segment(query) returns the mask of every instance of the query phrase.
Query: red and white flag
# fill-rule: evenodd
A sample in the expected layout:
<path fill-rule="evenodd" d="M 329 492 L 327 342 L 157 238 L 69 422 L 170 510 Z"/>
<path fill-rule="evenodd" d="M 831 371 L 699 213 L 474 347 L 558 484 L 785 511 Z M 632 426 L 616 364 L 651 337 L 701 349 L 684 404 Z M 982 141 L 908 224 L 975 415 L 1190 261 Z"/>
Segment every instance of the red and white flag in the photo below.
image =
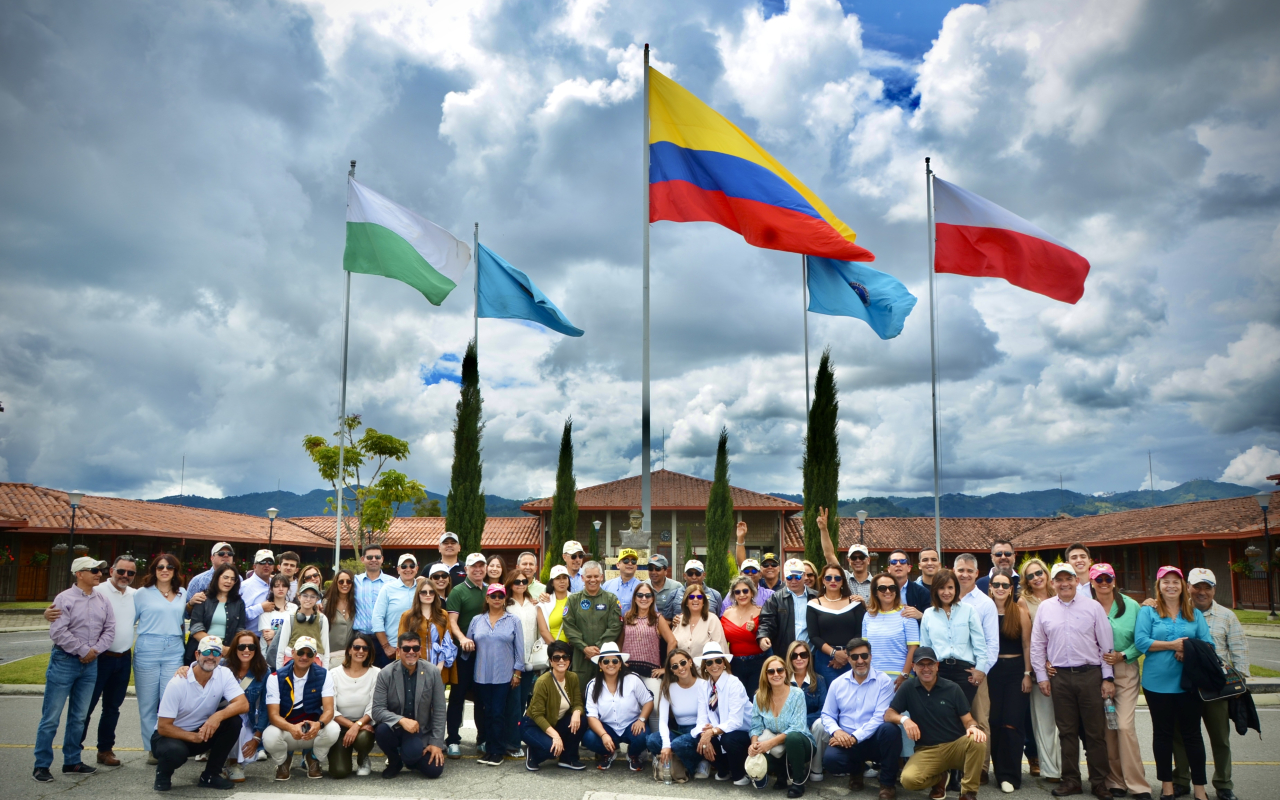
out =
<path fill-rule="evenodd" d="M 935 272 L 981 277 L 1001 278 L 1016 286 L 1074 305 L 1081 298 L 1090 266 L 1087 260 L 1031 223 L 979 196 L 934 176 L 935 229 L 936 233 Z"/>

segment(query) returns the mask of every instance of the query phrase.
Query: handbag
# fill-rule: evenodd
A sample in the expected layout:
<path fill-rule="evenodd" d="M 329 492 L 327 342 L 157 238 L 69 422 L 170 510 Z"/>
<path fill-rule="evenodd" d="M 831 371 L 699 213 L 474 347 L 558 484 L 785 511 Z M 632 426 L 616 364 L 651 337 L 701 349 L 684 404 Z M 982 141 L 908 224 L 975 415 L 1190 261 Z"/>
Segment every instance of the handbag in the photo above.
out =
<path fill-rule="evenodd" d="M 525 667 L 526 671 L 540 671 L 549 668 L 549 660 L 546 643 L 539 638 L 534 644 L 526 661 Z"/>
<path fill-rule="evenodd" d="M 1227 699 L 1240 696 L 1247 692 L 1246 680 L 1242 674 L 1233 667 L 1228 668 L 1224 667 L 1225 685 L 1218 691 L 1201 688 L 1197 690 L 1202 700 L 1206 702 Z"/>

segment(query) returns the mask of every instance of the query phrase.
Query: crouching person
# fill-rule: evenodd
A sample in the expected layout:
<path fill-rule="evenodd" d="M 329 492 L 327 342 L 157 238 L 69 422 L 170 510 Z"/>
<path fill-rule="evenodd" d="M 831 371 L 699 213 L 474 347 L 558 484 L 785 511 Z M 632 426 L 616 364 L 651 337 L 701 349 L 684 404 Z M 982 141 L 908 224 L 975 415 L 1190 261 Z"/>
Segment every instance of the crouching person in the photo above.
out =
<path fill-rule="evenodd" d="M 322 763 L 341 734 L 341 729 L 334 720 L 334 692 L 332 679 L 324 668 L 316 663 L 317 645 L 312 637 L 302 636 L 295 641 L 291 661 L 285 664 L 267 683 L 266 701 L 270 726 L 265 730 L 263 745 L 277 767 L 275 781 L 289 780 L 294 750 L 303 750 L 308 778 L 317 779 L 323 776 Z"/>
<path fill-rule="evenodd" d="M 845 651 L 853 668 L 835 679 L 830 685 L 820 720 L 829 741 L 822 760 L 825 770 L 833 774 L 849 774 L 849 789 L 862 790 L 866 762 L 879 763 L 879 800 L 892 800 L 897 796 L 895 787 L 902 744 L 900 728 L 884 719 L 894 695 L 894 678 L 871 667 L 869 642 L 862 638 L 853 638 L 847 643 Z"/>
<path fill-rule="evenodd" d="M 407 632 L 398 637 L 398 658 L 378 673 L 373 692 L 372 713 L 377 743 L 387 757 L 387 765 L 382 774 L 385 779 L 395 778 L 406 766 L 432 780 L 442 775 L 445 757 L 446 707 L 444 683 L 436 666 L 422 658 L 422 639 L 416 632 Z"/>
<path fill-rule="evenodd" d="M 220 665 L 223 644 L 218 637 L 207 636 L 199 643 L 195 667 L 184 676 L 175 676 L 169 680 L 159 704 L 157 729 L 151 737 L 150 750 L 158 761 L 154 786 L 156 791 L 170 791 L 172 774 L 192 756 L 208 752 L 208 760 L 199 780 L 200 786 L 225 790 L 233 789 L 233 783 L 220 773 L 238 739 L 242 726 L 240 715 L 249 711 L 249 703 L 231 671 Z"/>
<path fill-rule="evenodd" d="M 937 657 L 931 647 L 920 647 L 915 652 L 914 675 L 900 687 L 885 714 L 886 722 L 903 725 L 907 735 L 916 744 L 915 751 L 902 770 L 900 781 L 905 788 L 913 791 L 931 787 L 930 798 L 936 800 L 944 799 L 949 770 L 963 769 L 960 800 L 975 800 L 986 755 L 985 746 L 986 737 L 971 716 L 969 703 L 958 685 L 946 679 L 939 678 Z"/>

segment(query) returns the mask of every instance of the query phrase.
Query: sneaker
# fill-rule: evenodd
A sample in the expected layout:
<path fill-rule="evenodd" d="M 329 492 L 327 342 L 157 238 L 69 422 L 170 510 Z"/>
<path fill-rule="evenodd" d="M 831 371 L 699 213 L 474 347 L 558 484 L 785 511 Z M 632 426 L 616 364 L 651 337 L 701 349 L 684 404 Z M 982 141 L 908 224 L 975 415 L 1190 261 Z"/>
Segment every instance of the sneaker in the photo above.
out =
<path fill-rule="evenodd" d="M 198 782 L 198 787 L 222 790 L 229 790 L 234 787 L 234 783 L 227 778 L 219 774 L 202 773 Z"/>
<path fill-rule="evenodd" d="M 516 759 L 521 759 L 525 757 L 525 750 L 521 746 L 516 748 L 507 750 L 507 756 Z"/>
<path fill-rule="evenodd" d="M 449 759 L 460 759 L 462 754 L 461 752 L 460 745 L 455 743 L 447 745 L 446 754 Z"/>
<path fill-rule="evenodd" d="M 631 772 L 638 772 L 644 770 L 644 763 L 643 754 L 628 754 L 628 765 Z"/>
<path fill-rule="evenodd" d="M 526 758 L 526 769 L 531 772 L 536 772 L 540 770 L 540 764 L 534 760 L 532 751 L 531 749 L 527 751 Z"/>
<path fill-rule="evenodd" d="M 193 760 L 196 762 L 207 762 L 208 758 L 208 750 L 195 756 Z"/>
<path fill-rule="evenodd" d="M 492 766 L 497 766 L 501 765 L 502 759 L 491 755 L 486 752 L 477 758 L 477 763 L 481 765 Z"/>
<path fill-rule="evenodd" d="M 767 777 L 765 777 L 760 779 L 752 781 L 752 785 L 757 789 L 765 789 L 768 781 Z"/>
<path fill-rule="evenodd" d="M 313 754 L 307 754 L 304 759 L 307 769 L 307 775 L 309 779 L 318 779 L 323 777 L 323 772 L 321 763 Z"/>
<path fill-rule="evenodd" d="M 710 765 L 708 761 L 704 760 L 699 763 L 699 764 L 695 771 L 694 778 L 699 780 L 708 779 L 710 776 Z"/>
<path fill-rule="evenodd" d="M 746 786 L 751 785 L 752 781 L 749 776 L 745 776 L 733 782 L 733 785 L 738 786 Z"/>
<path fill-rule="evenodd" d="M 288 781 L 290 777 L 292 754 L 286 756 L 284 762 L 278 765 L 276 771 L 274 781 Z"/>
<path fill-rule="evenodd" d="M 54 779 L 49 769 L 47 768 L 35 768 L 33 771 L 33 779 L 39 782 L 52 782 Z"/>
<path fill-rule="evenodd" d="M 73 765 L 63 765 L 61 769 L 63 774 L 69 774 L 90 775 L 96 773 L 97 768 L 81 762 Z"/>
<path fill-rule="evenodd" d="M 171 790 L 171 774 L 164 774 L 157 770 L 153 786 L 154 791 L 165 792 Z"/>
<path fill-rule="evenodd" d="M 611 753 L 599 756 L 597 760 L 597 769 L 602 771 L 610 769 L 618 754 L 617 748 Z"/>
<path fill-rule="evenodd" d="M 393 763 L 389 760 L 387 765 L 381 773 L 382 778 L 386 779 L 390 779 L 394 778 L 403 770 L 403 763 Z"/>
<path fill-rule="evenodd" d="M 269 756 L 265 749 L 265 748 L 259 750 L 254 760 L 257 761 L 266 761 Z"/>
<path fill-rule="evenodd" d="M 245 781 L 246 777 L 242 767 L 237 761 L 233 760 L 228 762 L 226 769 L 226 777 L 233 783 L 241 783 Z"/>
<path fill-rule="evenodd" d="M 722 773 L 718 771 L 714 775 L 716 781 L 726 781 L 731 780 L 731 773 L 727 772 Z"/>
<path fill-rule="evenodd" d="M 569 761 L 559 761 L 558 764 L 559 767 L 577 771 L 585 769 L 585 764 L 579 760 L 575 760 Z"/>
<path fill-rule="evenodd" d="M 1001 781 L 1000 784 L 1000 788 L 1003 793 L 1013 793 L 1015 789 L 1011 782 L 1007 781 Z"/>
<path fill-rule="evenodd" d="M 369 776 L 371 773 L 370 757 L 366 757 L 364 760 L 359 762 L 357 770 L 357 775 L 361 777 Z"/>
<path fill-rule="evenodd" d="M 810 773 L 809 782 L 822 782 L 824 779 L 824 773 L 821 771 L 815 771 Z"/>

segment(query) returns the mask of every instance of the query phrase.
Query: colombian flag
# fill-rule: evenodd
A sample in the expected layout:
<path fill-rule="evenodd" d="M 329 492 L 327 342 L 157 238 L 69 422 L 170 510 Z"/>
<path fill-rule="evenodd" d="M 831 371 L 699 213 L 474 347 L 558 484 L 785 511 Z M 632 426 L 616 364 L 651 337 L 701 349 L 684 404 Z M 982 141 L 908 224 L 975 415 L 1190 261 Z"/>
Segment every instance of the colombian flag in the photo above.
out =
<path fill-rule="evenodd" d="M 846 261 L 874 261 L 873 253 L 855 244 L 856 233 L 834 215 L 820 199 L 745 133 L 675 82 L 650 67 L 650 175 L 650 221 L 715 222 L 738 233 L 754 246 Z"/>

